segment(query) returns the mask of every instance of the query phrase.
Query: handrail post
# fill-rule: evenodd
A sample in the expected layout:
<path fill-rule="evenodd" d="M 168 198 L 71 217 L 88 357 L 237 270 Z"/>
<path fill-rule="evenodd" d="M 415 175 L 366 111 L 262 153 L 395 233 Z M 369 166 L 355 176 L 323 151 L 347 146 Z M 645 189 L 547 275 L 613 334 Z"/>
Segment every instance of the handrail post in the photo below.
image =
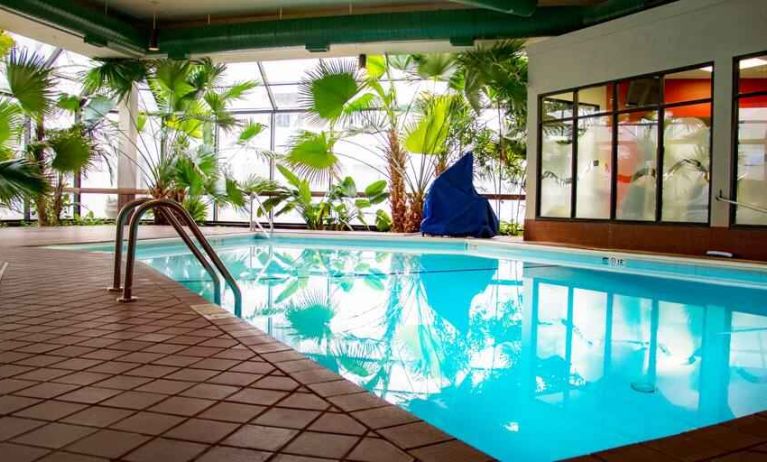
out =
<path fill-rule="evenodd" d="M 122 251 L 124 234 L 123 230 L 126 221 L 132 211 L 141 204 L 150 200 L 150 198 L 141 198 L 130 202 L 123 206 L 116 219 L 116 230 L 114 258 L 113 285 L 106 290 L 113 292 L 118 292 L 122 291 L 121 282 Z"/>
<path fill-rule="evenodd" d="M 159 209 L 169 217 L 176 211 L 189 228 L 207 255 L 224 278 L 234 294 L 235 300 L 235 316 L 241 316 L 242 294 L 234 278 L 220 259 L 190 215 L 181 205 L 174 201 L 167 199 L 155 199 L 139 204 L 129 223 L 128 252 L 126 259 L 125 278 L 122 297 L 117 300 L 121 302 L 130 302 L 136 299 L 132 295 L 133 276 L 139 223 L 144 213 L 151 209 Z M 203 266 L 208 263 L 185 232 L 174 215 L 170 220 L 172 225 L 175 219 L 174 228 L 181 234 L 184 241 Z M 171 210 L 162 209 L 167 208 Z"/>
<path fill-rule="evenodd" d="M 157 207 L 157 212 L 163 214 L 177 233 L 210 276 L 214 285 L 214 301 L 217 305 L 221 303 L 221 283 L 218 275 L 193 242 L 183 228 L 183 226 L 178 220 L 174 213 L 166 210 L 161 207 Z"/>

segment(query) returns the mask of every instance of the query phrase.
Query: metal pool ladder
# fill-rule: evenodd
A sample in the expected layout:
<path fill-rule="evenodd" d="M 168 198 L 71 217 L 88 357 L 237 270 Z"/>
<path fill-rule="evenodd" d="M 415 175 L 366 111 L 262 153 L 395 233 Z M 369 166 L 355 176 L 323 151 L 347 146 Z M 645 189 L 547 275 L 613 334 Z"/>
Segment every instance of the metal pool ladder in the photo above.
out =
<path fill-rule="evenodd" d="M 256 193 L 250 193 L 250 222 L 249 226 L 251 232 L 255 231 L 257 227 L 264 235 L 267 239 L 271 238 L 274 232 L 274 225 L 272 216 L 266 209 Z M 254 202 L 258 203 L 258 209 L 261 210 L 268 220 L 269 228 L 269 232 L 267 232 L 258 220 L 254 218 Z"/>
<path fill-rule="evenodd" d="M 133 279 L 138 230 L 140 220 L 147 211 L 152 210 L 165 217 L 213 280 L 214 288 L 214 303 L 221 305 L 221 281 L 214 268 L 220 273 L 234 294 L 235 302 L 235 315 L 240 317 L 242 304 L 242 295 L 236 281 L 210 245 L 208 241 L 191 216 L 179 203 L 169 199 L 159 199 L 141 198 L 128 203 L 120 211 L 116 220 L 116 233 L 114 259 L 113 285 L 107 290 L 115 292 L 122 292 L 122 296 L 116 300 L 126 303 L 136 300 L 132 295 Z M 130 216 L 129 235 L 126 262 L 125 281 L 121 288 L 121 273 L 123 234 L 123 227 Z M 204 252 L 199 249 L 184 229 L 184 224 L 188 227 Z"/>

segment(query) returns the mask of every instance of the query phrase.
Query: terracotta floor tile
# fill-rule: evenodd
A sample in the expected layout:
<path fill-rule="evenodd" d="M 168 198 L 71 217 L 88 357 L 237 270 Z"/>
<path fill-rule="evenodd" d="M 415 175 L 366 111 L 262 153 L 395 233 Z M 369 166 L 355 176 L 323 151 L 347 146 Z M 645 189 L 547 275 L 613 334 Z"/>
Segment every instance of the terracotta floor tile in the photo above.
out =
<path fill-rule="evenodd" d="M 0 415 L 9 414 L 41 402 L 40 399 L 22 397 L 7 395 L 5 396 L 0 396 Z"/>
<path fill-rule="evenodd" d="M 296 392 L 279 402 L 280 407 L 289 407 L 301 409 L 320 410 L 324 410 L 330 407 L 330 404 L 325 401 L 321 398 L 313 394 Z"/>
<path fill-rule="evenodd" d="M 102 381 L 94 384 L 96 386 L 103 388 L 109 388 L 123 390 L 131 390 L 151 381 L 153 379 L 142 377 L 127 376 L 121 375 L 117 375 Z"/>
<path fill-rule="evenodd" d="M 36 381 L 27 380 L 13 379 L 4 379 L 0 381 L 0 395 L 8 394 L 38 385 L 40 383 Z"/>
<path fill-rule="evenodd" d="M 273 453 L 241 448 L 227 447 L 219 446 L 211 449 L 196 460 L 200 462 L 262 462 L 267 460 Z"/>
<path fill-rule="evenodd" d="M 341 458 L 352 449 L 359 439 L 358 437 L 345 435 L 340 435 L 312 432 L 303 432 L 285 448 L 285 452 L 304 455 L 325 457 L 332 458 Z"/>
<path fill-rule="evenodd" d="M 121 391 L 115 389 L 86 386 L 75 391 L 59 396 L 58 399 L 65 401 L 69 401 L 81 403 L 94 404 L 98 403 L 121 393 Z"/>
<path fill-rule="evenodd" d="M 353 416 L 371 428 L 378 429 L 413 422 L 418 420 L 416 417 L 398 407 L 390 405 L 384 407 L 352 412 Z"/>
<path fill-rule="evenodd" d="M 101 360 L 81 358 L 73 358 L 64 361 L 55 363 L 55 366 L 58 368 L 74 370 L 83 370 L 89 368 L 96 372 L 103 372 L 93 369 L 93 368 L 99 365 L 104 362 Z"/>
<path fill-rule="evenodd" d="M 182 369 L 164 378 L 168 379 L 177 380 L 182 380 L 196 382 L 203 382 L 218 374 L 218 371 L 199 369 Z"/>
<path fill-rule="evenodd" d="M 132 462 L 155 462 L 159 461 L 166 462 L 185 462 L 191 460 L 208 448 L 208 446 L 201 444 L 169 439 L 158 438 L 148 443 L 127 455 L 125 459 Z"/>
<path fill-rule="evenodd" d="M 275 403 L 286 396 L 287 396 L 287 393 L 283 392 L 269 390 L 245 389 L 226 398 L 227 401 L 241 402 L 249 404 L 270 405 Z"/>
<path fill-rule="evenodd" d="M 84 409 L 87 405 L 74 403 L 51 400 L 48 400 L 41 403 L 18 412 L 14 415 L 22 417 L 54 421 Z"/>
<path fill-rule="evenodd" d="M 483 462 L 493 460 L 492 458 L 458 441 L 451 441 L 417 449 L 410 451 L 415 457 L 424 462 L 442 462 L 448 460 L 452 462 Z"/>
<path fill-rule="evenodd" d="M 0 417 L 0 441 L 4 441 L 31 430 L 46 424 L 45 422 L 17 417 L 8 416 L 6 417 Z"/>
<path fill-rule="evenodd" d="M 346 380 L 340 380 L 338 381 L 317 383 L 308 385 L 308 388 L 323 397 L 338 396 L 338 395 L 359 393 L 360 392 L 364 392 L 365 390 L 353 383 Z"/>
<path fill-rule="evenodd" d="M 197 442 L 209 443 L 213 444 L 219 441 L 239 427 L 240 424 L 193 418 L 188 420 L 167 432 L 163 436 L 169 438 L 173 438 Z"/>
<path fill-rule="evenodd" d="M 9 364 L 0 365 L 0 378 L 7 378 L 15 376 L 19 376 L 18 378 L 24 379 L 24 377 L 20 377 L 21 374 L 34 371 L 34 368 L 30 366 L 24 366 Z M 30 377 L 29 376 L 28 380 L 46 380 L 44 379 L 38 379 Z"/>
<path fill-rule="evenodd" d="M 44 383 L 17 391 L 14 393 L 17 395 L 36 398 L 47 399 L 53 398 L 76 389 L 80 387 L 75 385 L 54 383 L 48 382 L 49 383 Z"/>
<path fill-rule="evenodd" d="M 108 462 L 109 460 L 104 458 L 82 454 L 77 454 L 60 451 L 56 451 L 39 460 L 38 462 Z"/>
<path fill-rule="evenodd" d="M 246 361 L 230 369 L 230 372 L 238 372 L 254 374 L 267 374 L 276 369 L 271 364 L 264 362 Z"/>
<path fill-rule="evenodd" d="M 78 385 L 90 385 L 96 382 L 112 377 L 110 374 L 98 373 L 94 372 L 82 371 L 81 372 L 77 372 L 55 378 L 52 381 L 60 383 L 64 383 Z"/>
<path fill-rule="evenodd" d="M 34 446 L 39 446 L 56 449 L 61 448 L 74 441 L 96 431 L 96 428 L 57 423 L 50 423 L 40 428 L 32 431 L 14 439 L 13 441 L 22 444 L 26 444 Z"/>
<path fill-rule="evenodd" d="M 417 422 L 394 427 L 392 427 L 380 430 L 379 433 L 399 446 L 406 449 L 419 446 L 445 441 L 451 439 L 450 436 L 429 425 L 424 422 Z"/>
<path fill-rule="evenodd" d="M 38 368 L 23 374 L 13 377 L 16 379 L 38 381 L 47 381 L 71 374 L 72 372 L 69 370 L 50 368 L 42 367 L 44 368 Z"/>
<path fill-rule="evenodd" d="M 221 402 L 204 411 L 199 417 L 209 419 L 243 423 L 250 421 L 256 416 L 263 412 L 266 408 L 265 406 L 251 405 L 240 403 Z"/>
<path fill-rule="evenodd" d="M 158 378 L 163 377 L 179 370 L 180 368 L 176 367 L 157 365 L 144 365 L 125 372 L 126 375 L 148 377 L 154 378 Z"/>
<path fill-rule="evenodd" d="M 172 394 L 177 394 L 193 386 L 193 384 L 189 382 L 163 379 L 158 379 L 136 388 L 135 391 L 151 392 L 156 393 L 174 395 Z"/>
<path fill-rule="evenodd" d="M 329 370 L 322 368 L 318 368 L 316 369 L 312 369 L 301 371 L 291 373 L 291 376 L 296 380 L 305 385 L 326 382 L 338 381 L 341 377 L 337 374 Z"/>
<path fill-rule="evenodd" d="M 111 374 L 121 374 L 132 369 L 134 369 L 141 366 L 139 364 L 115 361 L 107 361 L 92 367 L 87 370 L 94 372 L 104 373 Z"/>
<path fill-rule="evenodd" d="M 50 450 L 7 443 L 0 443 L 0 452 L 5 460 L 16 462 L 26 462 L 35 460 L 48 453 Z"/>
<path fill-rule="evenodd" d="M 195 385 L 181 393 L 179 393 L 183 396 L 219 400 L 223 399 L 241 390 L 241 387 L 204 383 L 202 384 Z"/>
<path fill-rule="evenodd" d="M 109 408 L 110 407 L 92 406 L 63 419 L 62 422 L 80 425 L 100 427 L 106 427 L 132 414 L 132 410 Z"/>
<path fill-rule="evenodd" d="M 296 430 L 263 426 L 257 425 L 245 425 L 223 441 L 223 444 L 240 447 L 270 451 L 274 451 L 282 447 L 299 432 Z"/>
<path fill-rule="evenodd" d="M 214 402 L 216 401 L 204 399 L 175 396 L 169 398 L 149 409 L 154 412 L 190 416 L 194 415 L 216 403 Z"/>
<path fill-rule="evenodd" d="M 308 429 L 322 432 L 339 433 L 353 435 L 362 435 L 367 431 L 366 427 L 347 415 L 343 414 L 330 413 L 326 413 L 314 422 L 312 424 Z"/>
<path fill-rule="evenodd" d="M 66 450 L 74 452 L 81 453 L 113 459 L 116 459 L 150 439 L 150 437 L 133 433 L 110 430 L 100 430 L 68 446 Z"/>
<path fill-rule="evenodd" d="M 199 357 L 185 356 L 170 355 L 156 360 L 151 364 L 183 367 L 191 365 L 202 360 Z"/>
<path fill-rule="evenodd" d="M 366 392 L 362 393 L 336 396 L 328 398 L 328 401 L 345 411 L 350 412 L 359 410 L 386 406 L 389 405 L 387 402 L 377 397 Z"/>
<path fill-rule="evenodd" d="M 364 438 L 354 449 L 348 457 L 349 460 L 368 462 L 408 462 L 413 460 L 413 457 L 393 445 L 389 442 L 382 439 L 370 438 Z M 452 459 L 445 459 L 446 461 Z"/>
<path fill-rule="evenodd" d="M 320 415 L 320 411 L 303 410 L 275 407 L 260 415 L 253 423 L 262 425 L 301 429 L 305 427 Z"/>
<path fill-rule="evenodd" d="M 319 458 L 289 454 L 279 454 L 269 462 L 325 462 L 334 461 L 338 459 Z"/>
<path fill-rule="evenodd" d="M 252 387 L 256 388 L 292 391 L 299 387 L 299 383 L 288 377 L 267 376 L 250 385 Z"/>
<path fill-rule="evenodd" d="M 159 435 L 182 422 L 185 419 L 181 417 L 149 412 L 140 412 L 110 426 L 114 429 L 153 435 Z"/>
<path fill-rule="evenodd" d="M 153 393 L 133 391 L 126 391 L 109 399 L 102 403 L 103 405 L 121 408 L 141 410 L 151 406 L 167 398 L 167 395 Z"/>

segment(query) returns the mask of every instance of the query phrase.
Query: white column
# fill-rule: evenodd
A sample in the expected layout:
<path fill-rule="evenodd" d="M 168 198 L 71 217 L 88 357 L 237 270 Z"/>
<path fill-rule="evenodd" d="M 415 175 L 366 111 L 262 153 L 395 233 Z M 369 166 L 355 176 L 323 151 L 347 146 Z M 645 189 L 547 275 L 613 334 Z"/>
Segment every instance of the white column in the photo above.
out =
<path fill-rule="evenodd" d="M 135 189 L 139 186 L 138 181 L 139 177 L 138 162 L 139 158 L 137 149 L 138 137 L 138 132 L 136 124 L 136 117 L 138 113 L 138 93 L 135 87 L 119 106 L 119 128 L 118 151 L 117 174 L 117 187 L 120 189 Z M 135 196 L 131 194 L 120 194 L 118 201 L 118 208 L 123 205 Z"/>
<path fill-rule="evenodd" d="M 715 75 L 713 81 L 713 139 L 711 165 L 711 227 L 728 227 L 730 205 L 715 199 L 721 190 L 725 197 L 730 197 L 731 171 L 731 157 L 738 155 L 733 152 L 732 139 L 733 72 L 733 59 L 730 53 L 725 53 L 724 56 L 717 56 L 715 63 Z"/>

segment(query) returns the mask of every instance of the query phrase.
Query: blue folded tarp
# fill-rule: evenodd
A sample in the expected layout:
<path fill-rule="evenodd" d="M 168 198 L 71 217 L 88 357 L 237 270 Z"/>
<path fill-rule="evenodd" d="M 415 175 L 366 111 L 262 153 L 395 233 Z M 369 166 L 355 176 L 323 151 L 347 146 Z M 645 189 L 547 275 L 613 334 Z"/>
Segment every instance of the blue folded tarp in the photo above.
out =
<path fill-rule="evenodd" d="M 435 180 L 427 194 L 424 206 L 423 217 L 420 230 L 424 234 L 443 236 L 490 238 L 498 234 L 499 221 L 491 207 L 489 201 L 477 193 L 473 185 L 473 153 L 467 153 L 457 162 L 445 171 Z"/>

